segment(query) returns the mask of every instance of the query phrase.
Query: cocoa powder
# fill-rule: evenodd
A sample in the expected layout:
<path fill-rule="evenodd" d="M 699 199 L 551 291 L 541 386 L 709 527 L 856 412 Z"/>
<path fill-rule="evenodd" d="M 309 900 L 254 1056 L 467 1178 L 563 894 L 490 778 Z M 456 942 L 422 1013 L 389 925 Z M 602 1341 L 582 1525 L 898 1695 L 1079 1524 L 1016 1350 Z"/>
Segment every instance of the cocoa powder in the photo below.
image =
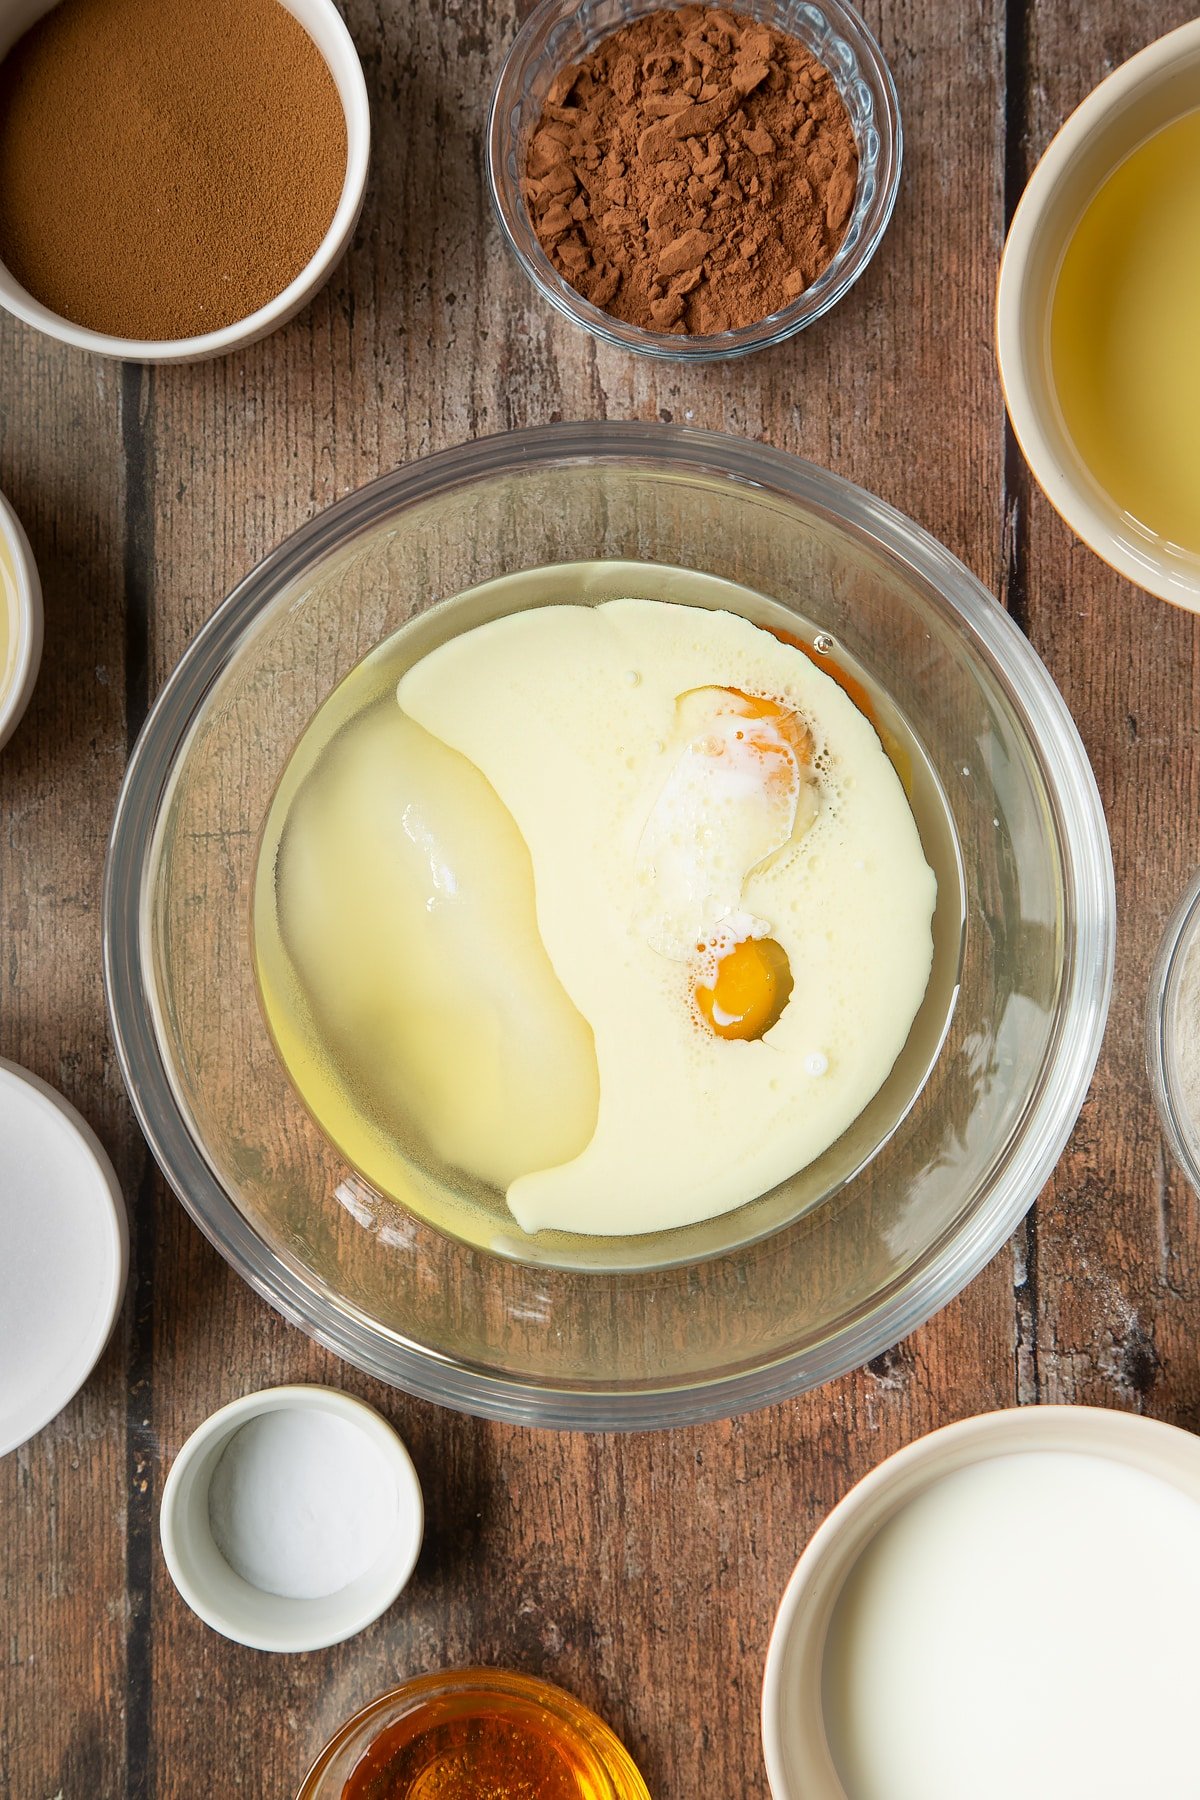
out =
<path fill-rule="evenodd" d="M 346 120 L 336 86 L 321 52 L 280 0 L 63 0 L 25 34 L 0 66 L 0 259 L 37 300 L 77 324 L 125 338 L 159 340 L 190 337 L 236 323 L 274 298 L 306 267 L 329 228 L 344 185 L 347 154 Z"/>
<path fill-rule="evenodd" d="M 846 233 L 856 192 L 859 159 L 851 121 L 831 75 L 799 41 L 748 17 L 709 6 L 690 5 L 644 16 L 605 39 L 585 60 L 557 75 L 530 145 L 523 188 L 540 244 L 561 274 L 582 296 L 620 320 L 659 332 L 711 335 L 753 324 L 797 299 L 830 263 Z"/>

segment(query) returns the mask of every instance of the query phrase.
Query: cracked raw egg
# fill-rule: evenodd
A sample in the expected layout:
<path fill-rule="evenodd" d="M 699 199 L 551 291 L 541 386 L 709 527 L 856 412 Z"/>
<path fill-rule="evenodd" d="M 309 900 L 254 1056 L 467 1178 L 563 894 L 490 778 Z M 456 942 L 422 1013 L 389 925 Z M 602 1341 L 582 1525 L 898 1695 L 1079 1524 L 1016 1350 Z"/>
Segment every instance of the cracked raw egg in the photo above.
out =
<path fill-rule="evenodd" d="M 695 997 L 699 1013 L 710 1030 L 723 1039 L 759 1040 L 779 1021 L 793 989 L 790 961 L 781 945 L 772 938 L 745 938 L 714 954 L 715 969 L 696 984 Z M 703 956 L 709 947 L 697 946 Z"/>

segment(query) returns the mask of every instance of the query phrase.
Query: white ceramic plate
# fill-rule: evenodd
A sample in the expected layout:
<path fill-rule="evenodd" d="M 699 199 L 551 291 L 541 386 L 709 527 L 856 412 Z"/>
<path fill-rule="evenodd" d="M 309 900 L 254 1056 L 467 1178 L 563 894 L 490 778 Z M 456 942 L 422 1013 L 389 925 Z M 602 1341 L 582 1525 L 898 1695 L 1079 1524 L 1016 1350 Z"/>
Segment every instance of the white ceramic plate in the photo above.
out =
<path fill-rule="evenodd" d="M 94 1133 L 67 1101 L 37 1077 L 0 1058 L 0 1456 L 16 1449 L 51 1421 L 81 1389 L 106 1346 L 121 1305 L 128 1269 L 128 1232 L 124 1202 L 112 1165 Z"/>

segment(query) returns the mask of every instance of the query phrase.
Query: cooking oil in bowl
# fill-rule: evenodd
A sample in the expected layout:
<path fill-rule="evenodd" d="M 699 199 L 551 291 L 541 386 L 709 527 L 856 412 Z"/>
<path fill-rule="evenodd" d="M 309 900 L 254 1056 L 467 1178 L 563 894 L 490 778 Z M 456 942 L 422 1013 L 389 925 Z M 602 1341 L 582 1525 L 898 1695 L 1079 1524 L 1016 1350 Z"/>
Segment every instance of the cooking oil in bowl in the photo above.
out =
<path fill-rule="evenodd" d="M 1054 293 L 1050 329 L 1050 354 L 1054 385 L 1066 428 L 1083 465 L 1141 536 L 1200 558 L 1200 111 L 1183 114 L 1148 138 L 1111 173 L 1088 204 L 1067 246 Z"/>
<path fill-rule="evenodd" d="M 40 586 L 21 527 L 0 495 L 0 748 L 7 742 L 28 702 L 41 656 L 42 634 L 42 608 Z"/>
<path fill-rule="evenodd" d="M 285 1069 L 315 1120 L 372 1187 L 477 1247 L 564 1266 L 641 1267 L 696 1260 L 773 1231 L 840 1186 L 889 1137 L 918 1095 L 946 1030 L 958 979 L 964 905 L 957 847 L 944 798 L 923 750 L 886 695 L 818 630 L 756 595 L 695 572 L 613 562 L 544 568 L 490 583 L 403 628 L 357 666 L 314 717 L 289 762 L 266 819 L 256 878 L 253 950 L 264 1012 Z"/>

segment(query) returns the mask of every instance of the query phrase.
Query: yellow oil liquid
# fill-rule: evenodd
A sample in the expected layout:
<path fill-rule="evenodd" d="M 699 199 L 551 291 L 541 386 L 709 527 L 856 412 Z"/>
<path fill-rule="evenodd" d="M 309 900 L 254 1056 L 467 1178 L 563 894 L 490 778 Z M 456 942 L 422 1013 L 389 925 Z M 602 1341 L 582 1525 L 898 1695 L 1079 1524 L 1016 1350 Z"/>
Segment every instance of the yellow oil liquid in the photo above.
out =
<path fill-rule="evenodd" d="M 1051 318 L 1051 363 L 1059 404 L 1072 441 L 1090 474 L 1144 535 L 1200 557 L 1200 109 L 1161 129 L 1124 160 L 1091 200 L 1067 248 L 1056 287 Z"/>

